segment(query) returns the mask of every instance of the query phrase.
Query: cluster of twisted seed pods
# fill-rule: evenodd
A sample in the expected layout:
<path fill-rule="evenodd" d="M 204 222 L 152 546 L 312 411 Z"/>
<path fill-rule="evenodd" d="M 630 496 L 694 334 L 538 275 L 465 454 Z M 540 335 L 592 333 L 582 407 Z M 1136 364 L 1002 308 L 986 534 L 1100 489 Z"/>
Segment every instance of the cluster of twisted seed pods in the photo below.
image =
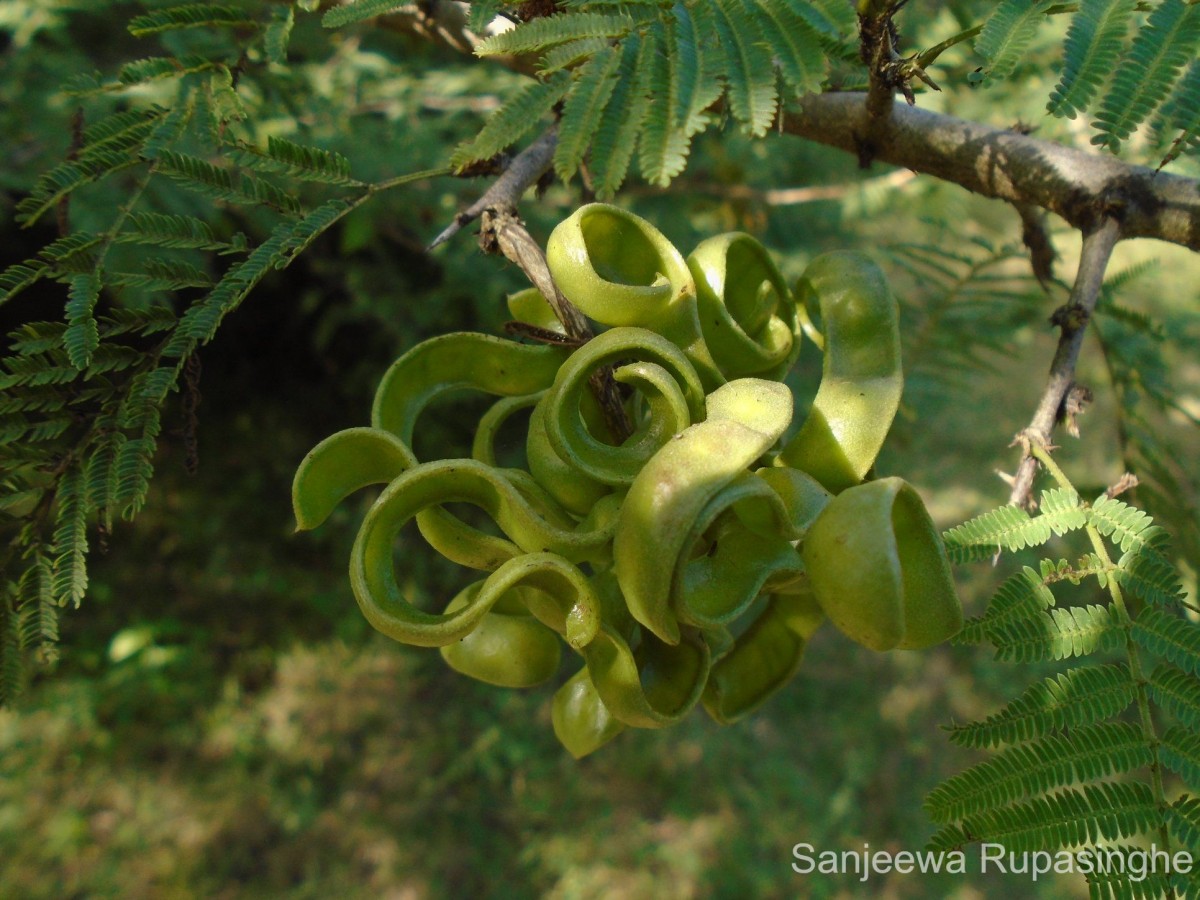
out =
<path fill-rule="evenodd" d="M 729 723 L 752 711 L 796 674 L 806 642 L 826 618 L 851 638 L 875 650 L 924 648 L 952 636 L 963 620 L 944 549 L 917 493 L 899 478 L 867 479 L 899 404 L 902 386 L 896 305 L 879 269 L 862 254 L 843 252 L 818 257 L 791 291 L 762 245 L 744 233 L 704 240 L 686 259 L 649 223 L 616 207 L 592 203 L 557 226 L 546 248 L 552 274 L 566 298 L 606 330 L 580 347 L 524 344 L 475 333 L 453 333 L 422 342 L 395 362 L 378 385 L 370 426 L 338 432 L 308 454 L 295 476 L 294 503 L 299 529 L 316 528 L 343 498 L 367 484 L 386 484 L 362 523 L 349 563 L 353 592 L 370 624 L 401 643 L 437 647 L 453 669 L 495 685 L 525 688 L 556 677 L 564 639 L 584 664 L 555 694 L 552 719 L 558 739 L 577 757 L 590 753 L 626 727 L 669 727 L 699 703 L 719 722 Z M 437 396 L 466 388 L 501 398 L 479 420 L 471 458 L 418 461 L 411 447 L 419 414 Z M 393 543 L 413 519 L 431 550 L 482 574 L 435 613 L 407 600 L 393 561 Z M 824 352 L 823 375 L 800 429 L 781 445 L 793 415 L 793 393 L 781 382 L 798 355 L 805 332 Z M 621 442 L 610 436 L 589 379 L 611 366 L 634 432 Z M 496 465 L 496 434 L 507 419 L 529 410 L 524 468 Z M 541 328 L 560 329 L 545 299 L 529 290 L 509 300 L 514 317 Z M 494 520 L 498 534 L 475 528 L 447 506 L 473 504 Z M 819 315 L 820 332 L 809 322 L 808 309 Z"/>

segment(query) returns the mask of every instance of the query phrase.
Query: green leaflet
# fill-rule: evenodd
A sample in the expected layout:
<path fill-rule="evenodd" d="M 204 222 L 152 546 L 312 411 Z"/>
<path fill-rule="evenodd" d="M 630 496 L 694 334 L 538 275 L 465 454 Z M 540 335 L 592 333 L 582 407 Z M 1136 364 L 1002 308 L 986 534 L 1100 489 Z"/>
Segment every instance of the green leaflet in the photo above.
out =
<path fill-rule="evenodd" d="M 559 70 L 546 79 L 526 86 L 494 114 L 474 138 L 458 147 L 450 157 L 451 168 L 458 170 L 472 162 L 488 159 L 510 146 L 534 128 L 541 119 L 563 96 L 570 87 L 571 74 Z"/>
<path fill-rule="evenodd" d="M 569 176 L 583 159 L 588 159 L 598 197 L 608 198 L 621 186 L 636 146 L 642 175 L 650 182 L 664 186 L 685 169 L 693 137 L 720 118 L 710 110 L 725 97 L 725 107 L 749 134 L 763 135 L 774 120 L 778 106 L 776 68 L 796 94 L 819 87 L 831 56 L 847 56 L 844 40 L 854 31 L 856 20 L 851 2 L 794 3 L 789 0 L 723 0 L 719 3 L 601 5 L 532 18 L 482 41 L 476 51 L 481 55 L 524 54 L 548 80 L 531 86 L 506 101 L 476 140 L 458 149 L 451 163 L 456 167 L 491 156 L 520 139 L 565 93 L 567 100 L 560 123 L 561 144 L 554 163 L 561 177 Z M 352 9 L 377 0 L 361 0 L 326 14 Z"/>
<path fill-rule="evenodd" d="M 356 0 L 352 2 L 336 6 L 328 10 L 322 17 L 322 25 L 327 28 L 339 27 L 391 12 L 403 6 L 403 0 Z"/>
<path fill-rule="evenodd" d="M 1073 118 L 1088 106 L 1103 82 L 1111 73 L 1118 56 L 1137 0 L 1082 0 L 1068 30 L 1064 46 L 1064 70 L 1061 79 L 1051 94 L 1047 109 L 1053 115 Z"/>
<path fill-rule="evenodd" d="M 569 182 L 582 162 L 591 138 L 595 132 L 617 84 L 616 76 L 621 60 L 621 54 L 607 47 L 593 55 L 580 69 L 570 91 L 565 100 L 554 157 L 555 172 L 563 182 Z"/>
<path fill-rule="evenodd" d="M 723 45 L 730 74 L 728 89 L 733 115 L 750 135 L 759 136 L 765 134 L 775 118 L 777 106 L 776 79 L 770 56 L 764 46 L 755 39 L 759 36 L 743 25 L 747 19 L 753 20 L 745 0 L 717 0 L 712 5 L 715 24 Z"/>
<path fill-rule="evenodd" d="M 988 61 L 986 76 L 994 80 L 1007 77 L 1020 62 L 1050 4 L 1050 0 L 1001 0 L 985 23 L 975 42 L 975 50 Z"/>
<path fill-rule="evenodd" d="M 601 37 L 616 37 L 628 32 L 634 23 L 632 19 L 624 15 L 603 13 L 565 13 L 551 16 L 534 18 L 520 27 L 486 38 L 475 51 L 480 55 L 513 54 L 533 51 L 586 38 Z"/>
<path fill-rule="evenodd" d="M 1183 68 L 1194 60 L 1200 40 L 1200 8 L 1183 0 L 1163 0 L 1151 13 L 1144 28 L 1139 30 L 1116 73 L 1092 124 L 1100 131 L 1091 141 L 1115 151 L 1163 101 Z"/>

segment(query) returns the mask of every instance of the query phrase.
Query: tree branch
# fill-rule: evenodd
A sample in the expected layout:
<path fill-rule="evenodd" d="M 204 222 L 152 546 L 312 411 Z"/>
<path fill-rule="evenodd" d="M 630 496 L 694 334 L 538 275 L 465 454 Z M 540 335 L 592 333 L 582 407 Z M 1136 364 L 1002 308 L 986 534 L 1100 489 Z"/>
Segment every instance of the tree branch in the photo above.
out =
<path fill-rule="evenodd" d="M 1018 437 L 1017 442 L 1024 445 L 1024 454 L 1012 484 L 1009 503 L 1027 507 L 1031 505 L 1033 481 L 1039 464 L 1031 452 L 1031 446 L 1048 449 L 1055 426 L 1067 405 L 1068 397 L 1074 384 L 1075 369 L 1089 321 L 1098 301 L 1105 272 L 1113 250 L 1120 236 L 1119 226 L 1115 219 L 1106 219 L 1095 229 L 1084 234 L 1080 261 L 1069 303 L 1055 313 L 1052 321 L 1061 327 L 1060 340 L 1052 363 L 1047 384 L 1030 425 Z"/>
<path fill-rule="evenodd" d="M 1200 181 L 1159 172 L 1104 155 L 1085 152 L 1013 132 L 897 103 L 886 120 L 869 120 L 864 93 L 806 94 L 797 110 L 784 112 L 783 131 L 857 155 L 862 137 L 870 134 L 875 159 L 957 184 L 984 196 L 1033 205 L 1055 213 L 1086 234 L 1097 229 L 1107 218 L 1119 224 L 1119 238 L 1152 237 L 1200 251 Z"/>
<path fill-rule="evenodd" d="M 452 237 L 465 226 L 489 209 L 515 209 L 522 195 L 541 178 L 551 167 L 557 140 L 557 127 L 553 126 L 514 158 L 496 181 L 473 203 L 455 216 L 453 222 L 436 237 L 427 249 L 432 250 Z"/>

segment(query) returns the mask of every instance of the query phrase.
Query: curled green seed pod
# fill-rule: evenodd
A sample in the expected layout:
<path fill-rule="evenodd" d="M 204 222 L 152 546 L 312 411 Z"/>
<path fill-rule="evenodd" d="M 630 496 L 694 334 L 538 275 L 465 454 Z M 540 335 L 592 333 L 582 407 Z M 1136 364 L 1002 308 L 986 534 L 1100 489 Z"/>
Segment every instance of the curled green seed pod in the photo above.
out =
<path fill-rule="evenodd" d="M 394 433 L 411 447 L 415 424 L 422 410 L 442 394 L 461 389 L 472 389 L 499 396 L 527 395 L 550 388 L 560 365 L 568 358 L 569 349 L 547 345 L 526 345 L 478 333 L 453 333 L 426 340 L 411 349 L 392 364 L 377 388 L 372 410 L 372 426 Z"/>
<path fill-rule="evenodd" d="M 305 456 L 294 478 L 292 496 L 298 530 L 308 530 L 319 526 L 339 503 L 352 493 L 368 485 L 389 483 L 405 471 L 417 465 L 415 457 L 407 445 L 393 434 L 376 428 L 349 428 L 327 438 Z M 439 507 L 420 511 L 417 521 L 422 534 L 434 549 L 456 563 L 482 570 L 493 570 L 522 551 L 510 541 L 476 530 Z M 543 502 L 537 507 L 539 513 L 566 529 L 573 527 L 563 515 L 555 517 L 552 503 Z"/>
<path fill-rule="evenodd" d="M 593 752 L 617 736 L 626 726 L 613 717 L 603 702 L 591 681 L 589 670 L 585 667 L 563 685 L 555 694 L 552 705 L 552 723 L 555 734 L 562 745 L 577 759 L 581 758 Z"/>
<path fill-rule="evenodd" d="M 801 331 L 795 302 L 783 278 L 764 247 L 751 236 L 743 233 L 731 233 L 704 240 L 686 259 L 696 285 L 699 321 L 708 348 L 726 379 L 754 376 L 778 380 L 790 369 L 799 353 Z"/>
<path fill-rule="evenodd" d="M 496 442 L 498 433 L 508 420 L 523 410 L 532 408 L 543 397 L 545 392 L 505 397 L 495 402 L 480 419 L 477 426 L 472 446 L 472 458 L 489 465 L 496 465 Z"/>
<path fill-rule="evenodd" d="M 479 570 L 490 571 L 524 551 L 511 541 L 475 528 L 441 507 L 430 507 L 417 514 L 417 523 L 422 535 L 432 548 L 452 562 Z M 555 529 L 562 535 L 572 535 L 567 544 L 559 543 L 555 545 L 558 549 L 588 547 L 593 551 L 588 558 L 596 561 L 607 561 L 609 554 L 600 546 L 605 534 L 591 534 L 580 543 L 579 536 L 596 529 L 583 529 L 564 511 L 553 500 L 528 473 L 518 469 L 492 469 L 494 476 L 508 482 L 525 503 L 527 513 L 544 521 L 548 527 Z"/>
<path fill-rule="evenodd" d="M 589 532 L 568 531 L 548 522 L 504 474 L 473 460 L 449 460 L 418 465 L 399 476 L 387 487 L 367 513 L 351 553 L 351 584 L 363 613 L 376 628 L 401 642 L 427 646 L 442 646 L 466 636 L 503 592 L 521 582 L 549 594 L 553 609 L 531 608 L 531 612 L 573 642 L 570 609 L 578 603 L 598 621 L 595 597 L 582 574 L 556 550 L 578 560 L 606 556 L 612 525 Z M 496 521 L 504 535 L 525 553 L 507 560 L 486 580 L 473 605 L 450 615 L 436 615 L 420 610 L 405 598 L 395 571 L 391 545 L 405 524 L 424 510 L 455 501 L 478 505 Z"/>
<path fill-rule="evenodd" d="M 954 588 L 948 559 L 939 535 L 916 491 L 899 478 L 886 478 L 849 488 L 834 498 L 807 531 L 801 549 L 813 595 L 834 625 L 854 640 L 874 650 L 921 649 L 951 638 L 962 626 L 962 608 Z"/>
<path fill-rule="evenodd" d="M 359 489 L 374 484 L 385 484 L 416 464 L 416 459 L 408 445 L 389 433 L 376 428 L 361 427 L 344 430 L 327 437 L 305 456 L 294 477 L 292 491 L 293 508 L 298 530 L 310 530 L 322 524 L 341 501 Z"/>
<path fill-rule="evenodd" d="M 694 283 L 689 268 L 677 249 L 648 221 L 617 207 L 600 203 L 584 205 L 555 228 L 547 242 L 547 260 L 553 276 L 564 296 L 585 314 L 604 325 L 642 327 L 662 335 L 682 350 L 700 373 L 707 386 L 714 387 L 724 381 L 704 342 L 697 313 Z"/>
<path fill-rule="evenodd" d="M 557 673 L 561 656 L 561 640 L 555 632 L 528 613 L 513 596 L 524 589 L 518 588 L 502 596 L 471 632 L 458 641 L 441 647 L 440 653 L 449 666 L 460 673 L 484 682 L 502 687 L 519 688 L 531 687 L 549 680 Z M 474 604 L 486 582 L 481 581 L 471 585 L 453 599 L 445 611 L 448 615 Z"/>
<path fill-rule="evenodd" d="M 833 493 L 862 481 L 871 468 L 889 430 L 899 403 L 903 385 L 897 305 L 880 269 L 862 253 L 845 251 L 821 255 L 808 266 L 797 285 L 797 300 L 818 303 L 824 329 L 825 351 L 822 380 L 807 419 L 779 456 L 782 463 L 806 471 Z"/>
<path fill-rule="evenodd" d="M 793 539 L 802 537 L 812 523 L 832 498 L 831 494 L 811 476 L 799 470 L 784 466 L 759 469 L 755 474 L 768 483 L 782 502 L 789 519 L 789 533 Z"/>
<path fill-rule="evenodd" d="M 548 393 L 535 407 L 531 417 L 527 437 L 526 454 L 531 474 L 557 502 L 573 513 L 583 516 L 602 497 L 612 491 L 613 487 L 589 476 L 560 456 L 551 443 L 546 431 L 545 418 L 550 399 Z M 594 401 L 590 394 L 584 394 L 585 402 Z M 588 422 L 589 417 L 585 415 L 583 421 Z"/>
<path fill-rule="evenodd" d="M 789 682 L 798 669 L 808 640 L 826 618 L 820 607 L 808 593 L 772 595 L 761 613 L 737 639 L 732 648 L 714 663 L 703 696 L 703 704 L 712 718 L 720 724 L 731 724 L 758 708 L 773 694 Z"/>
<path fill-rule="evenodd" d="M 715 496 L 774 444 L 786 428 L 791 418 L 791 393 L 780 383 L 754 379 L 741 379 L 724 385 L 707 398 L 707 419 L 684 430 L 659 450 L 641 469 L 629 490 L 614 537 L 614 568 L 632 615 L 662 641 L 672 645 L 680 639 L 679 625 L 670 607 L 671 590 L 678 560 L 688 547 L 693 524 Z"/>
<path fill-rule="evenodd" d="M 561 368 L 545 402 L 544 423 L 547 436 L 559 458 L 595 482 L 612 485 L 629 484 L 652 455 L 676 433 L 704 415 L 703 389 L 694 369 L 677 347 L 658 335 L 641 328 L 615 328 L 599 335 L 577 350 Z M 614 378 L 639 388 L 646 398 L 648 414 L 632 436 L 618 447 L 596 438 L 584 416 L 585 396 L 590 396 L 589 376 L 597 369 L 624 360 L 634 360 L 615 370 Z"/>
<path fill-rule="evenodd" d="M 676 724 L 686 716 L 699 700 L 711 667 L 711 650 L 704 638 L 694 629 L 686 629 L 675 644 L 666 644 L 644 631 L 635 652 L 621 634 L 605 623 L 596 636 L 582 651 L 590 678 L 601 700 L 612 716 L 626 725 L 645 728 L 660 728 Z"/>
<path fill-rule="evenodd" d="M 537 288 L 531 287 L 507 296 L 507 306 L 514 320 L 542 330 L 566 336 L 566 329 L 557 317 L 552 307 Z"/>
<path fill-rule="evenodd" d="M 745 612 L 764 590 L 792 583 L 803 574 L 802 560 L 790 542 L 788 510 L 766 481 L 743 471 L 709 501 L 696 517 L 683 544 L 685 550 L 676 561 L 671 590 L 671 608 L 680 621 L 706 629 L 727 625 Z"/>

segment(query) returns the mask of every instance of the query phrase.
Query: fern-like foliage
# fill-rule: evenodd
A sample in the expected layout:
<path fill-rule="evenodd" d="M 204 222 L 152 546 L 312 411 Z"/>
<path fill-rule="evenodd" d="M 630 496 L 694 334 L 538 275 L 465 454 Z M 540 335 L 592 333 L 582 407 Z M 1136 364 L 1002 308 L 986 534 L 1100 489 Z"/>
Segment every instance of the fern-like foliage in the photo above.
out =
<path fill-rule="evenodd" d="M 781 100 L 820 88 L 830 59 L 844 54 L 857 26 L 852 4 L 838 0 L 727 0 L 662 3 L 641 2 L 614 4 L 598 2 L 566 4 L 565 11 L 523 22 L 484 40 L 476 50 L 481 55 L 527 55 L 535 58 L 542 78 L 508 99 L 486 124 L 478 136 L 457 149 L 450 161 L 458 168 L 487 159 L 525 137 L 553 108 L 559 108 L 559 141 L 554 162 L 557 175 L 568 180 L 586 162 L 598 196 L 611 197 L 624 182 L 635 152 L 644 178 L 663 186 L 685 168 L 693 138 L 716 119 L 709 110 L 724 97 L 728 114 L 748 133 L 761 136 L 772 126 Z"/>
<path fill-rule="evenodd" d="M 1095 131 L 1092 142 L 1116 153 L 1146 124 L 1151 145 L 1162 153 L 1160 166 L 1200 149 L 1200 74 L 1196 74 L 1195 61 L 1200 42 L 1200 9 L 1188 0 L 1087 0 L 1076 3 L 1054 3 L 1047 0 L 1005 0 L 995 5 L 981 25 L 965 30 L 949 44 L 974 37 L 974 49 L 984 64 L 968 76 L 968 81 L 994 85 L 1009 77 L 1025 61 L 1051 18 L 1070 17 L 1062 45 L 1048 49 L 1062 64 L 1061 74 L 1047 101 L 1048 113 L 1073 118 L 1090 113 Z"/>
<path fill-rule="evenodd" d="M 905 389 L 907 401 L 928 410 L 950 402 L 972 388 L 972 382 L 982 374 L 996 371 L 996 362 L 1014 353 L 1013 333 L 1042 320 L 1043 291 L 1028 267 L 1028 250 L 1016 244 L 998 245 L 984 239 L 952 240 L 948 238 L 958 230 L 953 223 L 934 222 L 935 233 L 943 232 L 948 240 L 924 243 L 899 242 L 881 247 L 894 274 L 898 295 L 905 304 Z"/>
<path fill-rule="evenodd" d="M 989 62 L 983 75 L 999 80 L 1011 74 L 1022 59 L 1050 5 L 1049 0 L 1002 0 L 983 24 L 975 44 L 975 50 Z"/>
<path fill-rule="evenodd" d="M 39 178 L 17 208 L 18 221 L 29 226 L 53 216 L 66 232 L 32 257 L 0 270 L 0 304 L 34 288 L 61 299 L 59 318 L 27 323 L 9 336 L 7 353 L 0 361 L 0 522 L 0 705 L 19 693 L 27 678 L 29 659 L 54 660 L 60 609 L 79 605 L 87 592 L 89 551 L 118 521 L 134 517 L 146 501 L 161 435 L 175 395 L 194 390 L 195 356 L 252 290 L 370 197 L 407 179 L 370 184 L 352 177 L 350 161 L 338 153 L 275 134 L 259 136 L 248 123 L 240 90 L 251 78 L 244 70 L 248 58 L 284 60 L 294 11 L 206 4 L 187 4 L 157 9 L 132 19 L 128 30 L 137 37 L 168 33 L 171 52 L 124 65 L 113 80 L 86 78 L 72 86 L 78 100 L 105 111 L 77 132 L 69 158 Z M 256 244 L 229 225 L 153 204 L 168 182 L 200 198 L 199 208 L 235 209 L 267 236 Z M 109 211 L 107 224 L 89 215 L 87 228 L 72 227 L 72 204 L 94 195 L 120 200 L 95 206 Z M 139 100 L 138 88 L 153 81 L 158 105 Z M 114 97 L 124 108 L 112 111 Z"/>
<path fill-rule="evenodd" d="M 1150 262 L 1116 272 L 1106 280 L 1094 324 L 1116 398 L 1122 455 L 1127 469 L 1138 473 L 1137 499 L 1172 535 L 1184 558 L 1200 560 L 1200 487 L 1194 467 L 1188 467 L 1190 441 L 1200 423 L 1194 412 L 1179 402 L 1177 386 L 1178 372 L 1172 361 L 1173 349 L 1185 360 L 1200 352 L 1195 329 L 1186 315 L 1167 313 L 1165 320 L 1156 320 L 1124 304 L 1121 293 L 1154 267 Z M 1147 554 L 1142 563 L 1155 566 L 1154 554 Z M 1165 424 L 1173 419 L 1183 425 L 1173 429 Z"/>
<path fill-rule="evenodd" d="M 1095 125 L 1100 132 L 1092 141 L 1116 150 L 1132 133 L 1164 100 L 1177 80 L 1183 67 L 1195 59 L 1197 47 L 1200 43 L 1200 8 L 1183 0 L 1164 0 L 1151 13 L 1145 26 L 1137 33 L 1098 110 Z"/>
<path fill-rule="evenodd" d="M 927 796 L 926 810 L 941 827 L 930 843 L 935 850 L 958 849 L 973 841 L 1001 844 L 1007 853 L 1065 850 L 1105 855 L 1108 864 L 1087 875 L 1093 897 L 1180 896 L 1191 888 L 1186 873 L 1158 869 L 1150 875 L 1131 864 L 1133 850 L 1150 844 L 1169 853 L 1200 851 L 1199 805 L 1191 793 L 1200 787 L 1200 627 L 1190 620 L 1162 529 L 1144 512 L 1106 494 L 1086 504 L 1066 485 L 1043 494 L 1036 516 L 1006 508 L 984 514 L 946 533 L 945 540 L 960 560 L 1041 546 L 1054 538 L 1087 538 L 1078 562 L 1044 560 L 1038 568 L 1025 567 L 1006 580 L 981 616 L 968 622 L 956 641 L 993 646 L 998 659 L 1022 663 L 1071 659 L 1072 668 L 1037 681 L 1002 708 L 979 721 L 949 726 L 950 740 L 962 746 L 996 751 L 992 755 L 939 785 Z M 1061 603 L 1054 590 L 1066 582 L 1098 591 L 1093 601 Z M 1139 558 L 1156 559 L 1138 573 Z"/>

